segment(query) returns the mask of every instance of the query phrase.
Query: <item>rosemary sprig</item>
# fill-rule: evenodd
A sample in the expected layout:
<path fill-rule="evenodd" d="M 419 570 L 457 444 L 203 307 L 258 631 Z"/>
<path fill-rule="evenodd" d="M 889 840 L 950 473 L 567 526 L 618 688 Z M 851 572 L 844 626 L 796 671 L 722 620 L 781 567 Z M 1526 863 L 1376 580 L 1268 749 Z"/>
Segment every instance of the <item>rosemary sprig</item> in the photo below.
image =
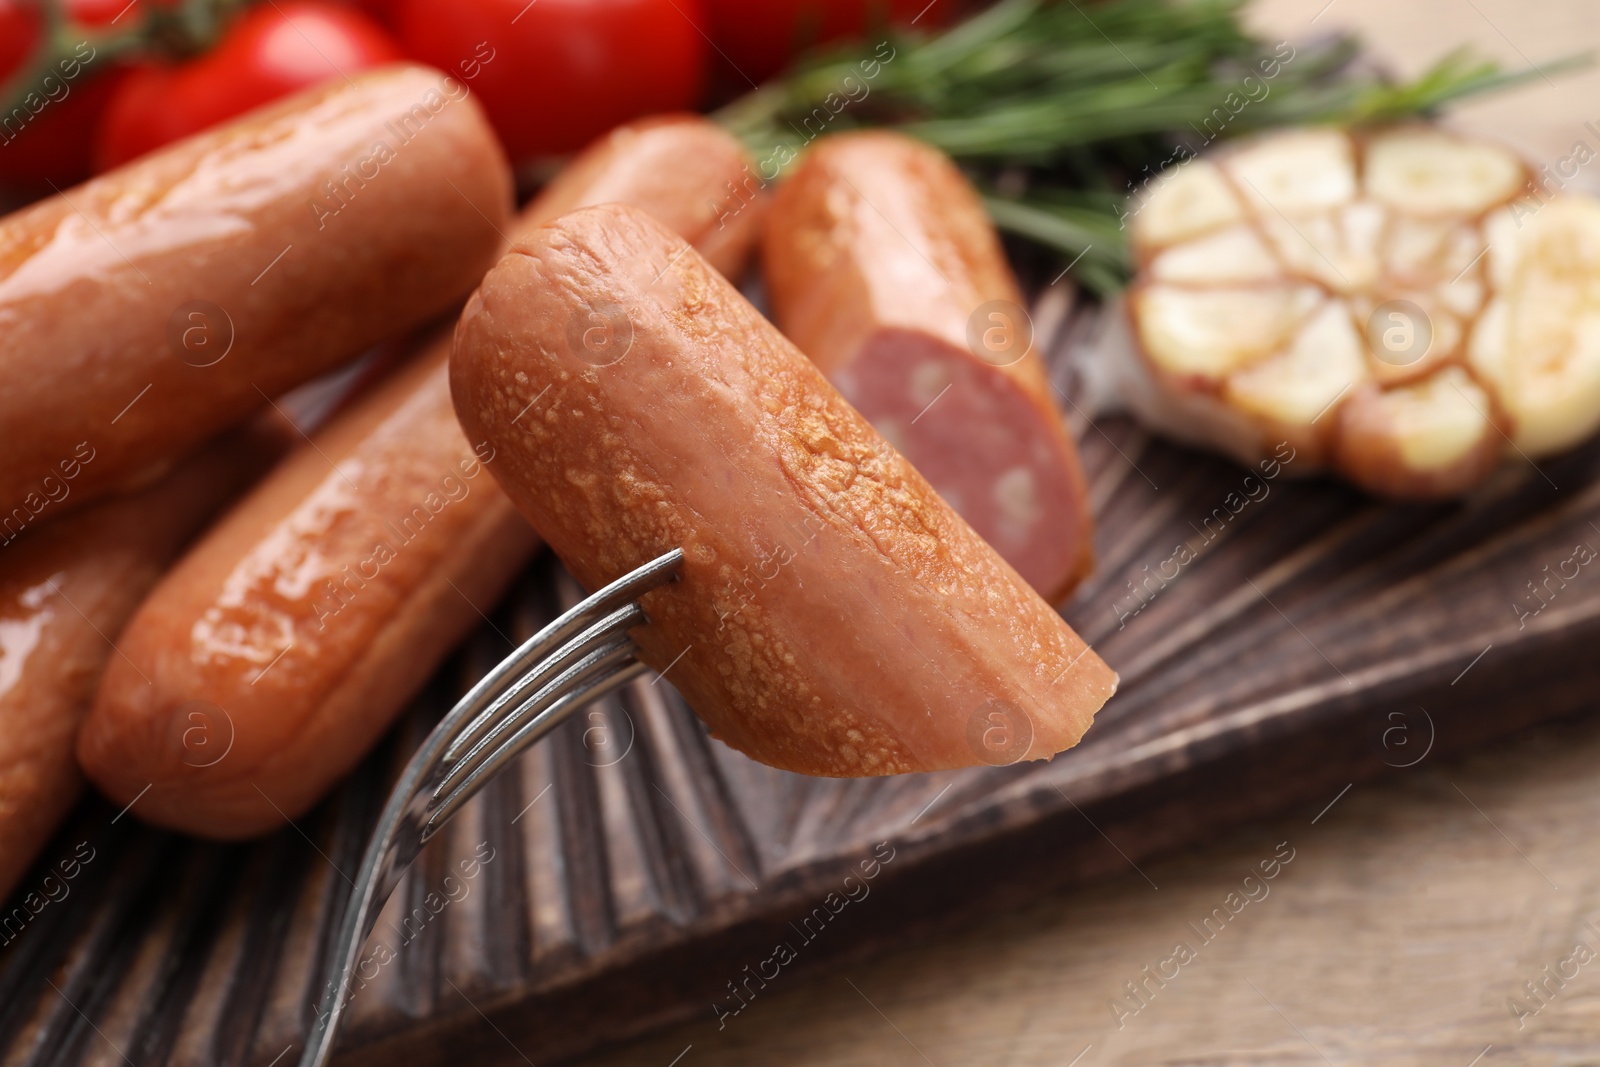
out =
<path fill-rule="evenodd" d="M 1450 53 L 1413 81 L 1395 82 L 1360 61 L 1360 42 L 1338 34 L 1309 43 L 1270 42 L 1245 31 L 1239 15 L 1245 0 L 1059 0 L 1004 0 L 938 36 L 903 34 L 815 56 L 792 73 L 734 102 L 715 116 L 747 143 L 770 175 L 818 135 L 856 128 L 888 125 L 924 140 L 958 159 L 985 190 L 987 206 L 999 227 L 1077 258 L 1074 275 L 1095 291 L 1107 292 L 1121 285 L 1130 266 L 1120 223 L 1123 197 L 1148 177 L 1219 138 L 1287 124 L 1387 122 L 1431 114 L 1449 102 L 1588 64 L 1589 56 L 1572 57 L 1539 69 L 1508 71 L 1464 52 Z"/>

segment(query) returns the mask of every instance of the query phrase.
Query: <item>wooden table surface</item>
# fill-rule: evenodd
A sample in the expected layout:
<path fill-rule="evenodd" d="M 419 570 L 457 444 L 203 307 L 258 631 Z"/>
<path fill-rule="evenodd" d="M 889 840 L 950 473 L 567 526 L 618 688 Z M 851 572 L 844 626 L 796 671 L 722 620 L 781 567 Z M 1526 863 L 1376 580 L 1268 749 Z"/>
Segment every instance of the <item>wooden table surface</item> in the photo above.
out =
<path fill-rule="evenodd" d="M 1287 812 L 1096 885 L 1044 896 L 1024 910 L 994 915 L 867 962 L 778 979 L 722 1030 L 712 1016 L 584 1061 L 587 1066 L 718 1067 L 725 1065 L 1033 1065 L 1260 1064 L 1468 1065 L 1600 1064 L 1600 715 L 1540 729 L 1461 760 L 1432 759 L 1329 799 L 1331 808 Z M 1359 29 L 1382 59 L 1409 73 L 1462 43 L 1512 65 L 1600 46 L 1600 2 L 1574 0 L 1264 0 L 1252 13 L 1264 32 L 1296 41 L 1333 28 Z M 1598 72 L 1565 77 L 1457 110 L 1453 122 L 1512 141 L 1542 164 L 1566 156 L 1580 138 L 1599 150 L 1600 85 Z M 1440 730 L 1449 730 L 1449 708 L 1435 708 Z M 1277 877 L 1259 879 L 1264 861 Z"/>

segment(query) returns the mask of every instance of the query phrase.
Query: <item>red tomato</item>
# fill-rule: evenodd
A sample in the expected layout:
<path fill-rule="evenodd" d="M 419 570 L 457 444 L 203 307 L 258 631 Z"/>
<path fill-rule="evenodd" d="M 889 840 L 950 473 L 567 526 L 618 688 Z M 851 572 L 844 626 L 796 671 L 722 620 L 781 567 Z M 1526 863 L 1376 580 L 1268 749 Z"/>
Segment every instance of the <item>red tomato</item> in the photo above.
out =
<path fill-rule="evenodd" d="M 354 6 L 370 15 L 386 27 L 393 27 L 396 20 L 396 10 L 399 5 L 398 0 L 351 0 Z"/>
<path fill-rule="evenodd" d="M 58 58 L 51 73 L 54 79 L 36 99 L 44 102 L 36 109 L 0 117 L 0 179 L 19 184 L 71 185 L 90 174 L 92 135 L 119 81 L 126 75 L 126 67 L 104 59 L 88 34 L 84 41 Z M 0 86 L 30 63 L 42 39 L 43 25 L 38 6 L 19 0 L 0 0 Z M 93 31 L 134 30 L 143 17 L 139 3 L 126 0 L 67 0 L 64 11 L 70 23 Z"/>
<path fill-rule="evenodd" d="M 759 4 L 743 0 L 707 0 L 710 22 L 708 30 L 724 62 L 735 68 L 732 80 L 741 91 L 780 72 L 796 54 L 818 44 L 855 37 L 886 25 L 906 26 L 914 23 L 917 29 L 933 29 L 945 23 L 962 0 L 836 0 L 763 0 Z"/>
<path fill-rule="evenodd" d="M 333 78 L 405 58 L 396 41 L 368 17 L 348 7 L 311 0 L 279 0 L 249 9 L 227 29 L 215 50 L 179 66 L 140 64 L 119 88 L 102 121 L 94 154 L 99 169 L 113 167 L 166 144 L 208 128 L 278 98 Z"/>
<path fill-rule="evenodd" d="M 0 0 L 0 86 L 4 86 L 27 62 L 39 42 L 42 28 L 42 17 L 37 7 L 22 0 Z"/>
<path fill-rule="evenodd" d="M 122 29 L 133 29 L 143 17 L 140 3 L 127 0 L 68 0 L 65 10 L 69 20 L 81 26 L 102 29 L 113 26 Z M 154 0 L 157 7 L 174 7 L 175 0 Z"/>
<path fill-rule="evenodd" d="M 698 103 L 705 83 L 706 42 L 698 28 L 707 25 L 700 0 L 401 0 L 395 12 L 398 33 L 412 55 L 460 78 L 482 102 L 513 161 L 576 150 L 619 123 L 646 114 L 690 108 Z"/>

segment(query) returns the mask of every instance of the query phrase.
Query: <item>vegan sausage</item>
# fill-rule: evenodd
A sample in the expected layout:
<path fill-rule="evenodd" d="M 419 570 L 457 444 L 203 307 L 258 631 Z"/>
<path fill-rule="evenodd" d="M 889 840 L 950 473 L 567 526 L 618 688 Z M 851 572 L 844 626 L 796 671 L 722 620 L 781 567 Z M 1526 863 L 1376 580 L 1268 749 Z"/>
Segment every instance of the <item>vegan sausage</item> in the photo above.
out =
<path fill-rule="evenodd" d="M 77 750 L 86 773 L 114 800 L 126 803 L 148 786 L 136 812 L 148 821 L 220 838 L 250 837 L 306 810 L 361 757 L 444 654 L 480 617 L 532 549 L 533 535 L 482 471 L 494 452 L 468 446 L 450 412 L 444 350 L 435 349 L 354 407 L 294 454 L 179 562 L 135 614 L 119 642 L 123 655 L 109 664 Z M 232 747 L 226 759 L 198 766 L 170 737 L 183 728 L 184 709 L 197 703 L 232 726 Z"/>
<path fill-rule="evenodd" d="M 644 210 L 694 246 L 712 265 L 729 278 L 738 279 L 759 234 L 764 195 L 742 145 L 721 127 L 697 115 L 667 115 L 643 119 L 621 126 L 596 141 L 555 177 L 525 213 L 513 235 L 513 241 L 547 221 L 581 207 L 610 202 L 625 203 Z"/>
<path fill-rule="evenodd" d="M 826 373 L 846 398 L 922 473 L 946 501 L 1048 600 L 1062 598 L 1092 566 L 1091 519 L 1076 448 L 1061 419 L 1015 282 L 978 196 L 953 164 L 938 151 L 900 134 L 873 130 L 819 140 L 777 192 L 768 215 L 762 255 L 776 323 Z"/>
<path fill-rule="evenodd" d="M 82 778 L 74 757 L 74 741 L 107 660 L 118 658 L 111 642 L 169 563 L 218 506 L 254 479 L 286 448 L 291 428 L 269 414 L 181 463 L 161 481 L 137 493 L 110 498 L 23 537 L 0 552 L 0 899 L 4 898 L 81 792 Z M 181 716 L 171 740 L 180 758 L 203 764 L 226 744 L 226 726 L 192 707 Z"/>
<path fill-rule="evenodd" d="M 593 589 L 675 547 L 686 554 L 680 581 L 642 598 L 650 622 L 634 631 L 644 658 L 680 689 L 718 737 L 754 758 L 792 771 L 833 776 L 873 775 L 1045 757 L 1075 744 L 1115 686 L 1115 675 L 1029 586 L 834 389 L 816 368 L 698 255 L 650 217 L 617 204 L 577 210 L 534 233 L 491 271 L 458 322 L 450 373 L 456 408 L 468 436 L 497 449 L 492 474 L 579 580 Z"/>
<path fill-rule="evenodd" d="M 460 84 L 425 68 L 397 65 L 338 80 L 167 148 L 0 221 L 0 453 L 0 542 L 107 490 L 140 484 L 187 450 L 283 391 L 354 356 L 367 346 L 447 311 L 474 287 L 497 255 L 511 205 L 507 163 L 480 109 Z"/>
<path fill-rule="evenodd" d="M 456 423 L 447 377 L 450 337 L 432 343 L 416 365 L 341 417 L 264 484 L 161 585 L 131 625 L 124 645 L 130 661 L 109 671 L 80 748 L 84 764 L 101 788 L 124 803 L 149 785 L 136 810 L 146 820 L 225 839 L 259 834 L 306 810 L 361 757 L 445 655 L 496 599 L 536 546 L 532 530 L 481 466 L 494 459 L 494 448 L 478 438 L 471 445 Z M 703 118 L 650 119 L 615 132 L 588 149 L 519 217 L 509 235 L 515 243 L 572 204 L 620 199 L 639 204 L 678 232 L 701 241 L 726 272 L 737 271 L 755 236 L 754 216 L 720 222 L 711 210 L 746 167 L 738 143 Z M 228 760 L 201 767 L 161 739 L 182 726 L 183 710 L 198 700 L 225 709 L 239 736 Z"/>

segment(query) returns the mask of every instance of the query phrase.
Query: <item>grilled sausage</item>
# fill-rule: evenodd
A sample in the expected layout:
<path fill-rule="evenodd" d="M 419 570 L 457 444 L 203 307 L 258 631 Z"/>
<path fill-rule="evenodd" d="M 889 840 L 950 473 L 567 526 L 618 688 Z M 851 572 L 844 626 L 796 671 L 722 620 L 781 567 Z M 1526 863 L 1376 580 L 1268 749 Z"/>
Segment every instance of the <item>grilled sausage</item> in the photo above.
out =
<path fill-rule="evenodd" d="M 718 737 L 757 760 L 802 773 L 845 776 L 928 770 L 1049 755 L 1075 743 L 1114 688 L 1115 675 L 788 341 L 700 257 L 649 217 L 616 204 L 577 211 L 538 231 L 492 269 L 458 323 L 450 378 L 458 414 L 469 436 L 498 450 L 493 475 L 579 580 L 595 588 L 675 546 L 686 553 L 680 582 L 643 597 L 650 622 L 634 632 L 647 663 L 666 671 Z"/>
<path fill-rule="evenodd" d="M 171 560 L 217 507 L 261 473 L 286 445 L 290 427 L 264 418 L 183 462 L 158 483 L 139 492 L 111 498 L 26 535 L 0 552 L 0 899 L 4 898 L 81 791 L 82 779 L 73 755 L 74 740 L 107 660 L 116 658 L 111 641 Z M 226 726 L 192 707 L 175 721 L 175 731 L 156 742 L 171 744 L 178 758 L 202 764 L 226 743 Z"/>
<path fill-rule="evenodd" d="M 643 119 L 617 128 L 591 145 L 561 172 L 530 207 L 512 235 L 514 242 L 537 226 L 580 207 L 609 202 L 627 203 L 647 212 L 691 244 L 726 277 L 738 279 L 759 234 L 764 197 L 741 143 L 720 127 L 697 115 L 668 115 Z"/>
<path fill-rule="evenodd" d="M 458 84 L 424 68 L 400 66 L 373 71 L 308 92 L 194 137 L 0 220 L 0 423 L 0 541 L 107 490 L 141 483 L 169 461 L 284 390 L 358 354 L 364 347 L 449 309 L 478 282 L 497 254 L 510 206 L 510 178 L 505 160 L 481 111 Z"/>
<path fill-rule="evenodd" d="M 148 786 L 137 813 L 150 821 L 225 839 L 260 833 L 307 809 L 368 747 L 526 558 L 534 536 L 481 471 L 493 452 L 470 448 L 451 416 L 444 350 L 435 349 L 325 429 L 225 518 L 170 573 L 126 627 L 78 746 L 84 771 L 113 799 L 125 803 Z M 200 767 L 164 739 L 180 726 L 184 708 L 197 700 L 215 706 L 233 726 L 233 746 L 226 759 Z"/>
<path fill-rule="evenodd" d="M 534 533 L 493 481 L 480 473 L 495 451 L 479 438 L 471 446 L 456 423 L 446 373 L 449 336 L 431 345 L 414 366 L 337 420 L 263 485 L 177 568 L 142 608 L 123 640 L 128 662 L 112 664 L 80 746 L 82 763 L 104 791 L 123 802 L 150 786 L 135 810 L 146 820 L 226 839 L 259 833 L 303 812 L 361 757 L 439 662 L 496 599 L 535 547 Z M 701 118 L 647 121 L 614 133 L 583 154 L 518 219 L 510 237 L 521 241 L 565 205 L 614 198 L 640 203 L 682 233 L 705 240 L 729 271 L 743 261 L 754 234 L 753 218 L 723 226 L 706 210 L 745 167 L 738 143 Z M 182 710 L 198 699 L 224 708 L 238 734 L 228 760 L 202 767 L 159 740 L 181 725 Z M 657 180 L 672 158 L 681 161 L 668 184 Z"/>
<path fill-rule="evenodd" d="M 844 395 L 927 478 L 934 488 L 1048 600 L 1062 598 L 1091 567 L 1091 519 L 1076 449 L 1057 411 L 1042 361 L 1031 345 L 1031 328 L 999 242 L 977 195 L 951 162 L 935 150 L 894 132 L 859 132 L 819 140 L 777 192 L 768 215 L 762 256 L 776 323 L 824 371 Z"/>

